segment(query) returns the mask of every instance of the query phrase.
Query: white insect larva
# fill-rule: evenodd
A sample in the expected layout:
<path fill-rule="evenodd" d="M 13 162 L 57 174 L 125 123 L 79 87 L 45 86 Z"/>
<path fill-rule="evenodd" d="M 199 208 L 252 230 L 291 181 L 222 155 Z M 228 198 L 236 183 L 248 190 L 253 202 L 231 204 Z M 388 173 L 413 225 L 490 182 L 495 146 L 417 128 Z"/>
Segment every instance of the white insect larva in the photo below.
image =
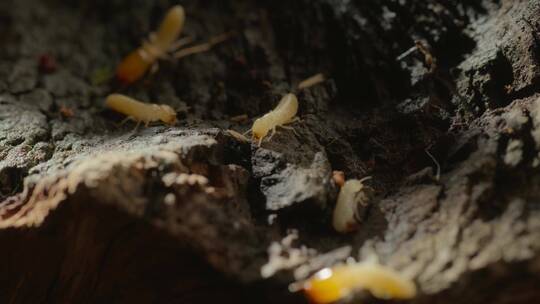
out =
<path fill-rule="evenodd" d="M 375 297 L 381 299 L 396 299 L 401 300 L 410 299 L 416 296 L 416 287 L 413 281 L 404 277 L 400 274 L 392 269 L 384 266 L 372 261 L 367 261 L 358 263 L 342 265 L 322 269 L 304 283 L 303 288 L 305 293 L 314 303 L 321 304 L 332 303 L 349 296 L 355 292 L 363 289 L 367 290 Z"/>
<path fill-rule="evenodd" d="M 112 94 L 107 97 L 105 104 L 108 108 L 128 116 L 126 119 L 131 119 L 140 123 L 144 123 L 147 127 L 150 122 L 160 121 L 173 126 L 176 122 L 176 113 L 173 108 L 167 105 L 151 104 L 141 102 L 121 94 Z"/>
<path fill-rule="evenodd" d="M 360 180 L 355 179 L 346 181 L 344 185 L 341 187 L 333 215 L 333 226 L 336 231 L 343 233 L 351 232 L 357 229 L 359 225 L 359 216 L 363 216 L 358 211 L 365 211 L 373 197 L 373 189 L 363 184 L 366 179 L 365 177 L 364 179 Z"/>
<path fill-rule="evenodd" d="M 290 93 L 283 97 L 275 109 L 266 114 L 255 121 L 252 127 L 253 139 L 258 140 L 259 146 L 264 138 L 267 136 L 270 131 L 272 131 L 271 137 L 275 133 L 276 127 L 280 126 L 284 128 L 284 125 L 292 122 L 296 116 L 298 109 L 298 102 L 297 98 L 294 94 Z"/>

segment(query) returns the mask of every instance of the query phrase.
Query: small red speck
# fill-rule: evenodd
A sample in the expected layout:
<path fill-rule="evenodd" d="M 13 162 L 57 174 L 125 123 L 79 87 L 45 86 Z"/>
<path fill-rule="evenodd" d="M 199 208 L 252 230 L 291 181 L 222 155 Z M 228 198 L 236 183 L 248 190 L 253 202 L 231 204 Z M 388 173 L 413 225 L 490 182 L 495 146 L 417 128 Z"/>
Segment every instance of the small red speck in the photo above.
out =
<path fill-rule="evenodd" d="M 64 118 L 70 118 L 74 116 L 74 111 L 71 109 L 67 107 L 62 105 L 61 107 L 60 105 L 59 111 L 60 115 Z"/>
<path fill-rule="evenodd" d="M 247 65 L 247 61 L 245 57 L 243 56 L 238 56 L 235 58 L 235 62 L 239 64 L 240 65 L 245 66 Z"/>
<path fill-rule="evenodd" d="M 41 72 L 47 73 L 51 73 L 57 70 L 57 63 L 54 57 L 48 54 L 44 54 L 39 57 L 39 68 Z"/>

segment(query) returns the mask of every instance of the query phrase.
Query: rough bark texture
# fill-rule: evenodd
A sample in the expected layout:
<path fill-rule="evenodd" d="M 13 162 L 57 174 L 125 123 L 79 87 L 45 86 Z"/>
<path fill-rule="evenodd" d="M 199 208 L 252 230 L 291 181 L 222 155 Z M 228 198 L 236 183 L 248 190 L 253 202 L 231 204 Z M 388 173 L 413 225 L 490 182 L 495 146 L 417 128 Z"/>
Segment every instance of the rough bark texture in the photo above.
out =
<path fill-rule="evenodd" d="M 232 29 L 237 35 L 208 52 L 173 61 L 161 61 L 159 71 L 126 88 L 107 78 L 119 61 L 153 29 L 172 2 L 138 0 L 54 1 L 10 0 L 0 2 L 0 244 L 0 303 L 202 303 L 227 300 L 239 302 L 304 303 L 302 295 L 287 292 L 288 284 L 318 269 L 352 257 L 359 260 L 374 256 L 415 281 L 421 292 L 411 303 L 534 303 L 540 301 L 540 99 L 540 2 L 531 0 L 471 1 L 413 0 L 182 1 L 187 13 L 185 33 L 199 41 Z M 348 178 L 373 177 L 368 183 L 377 193 L 357 232 L 342 236 L 333 231 L 330 219 L 338 188 L 331 179 L 332 170 L 343 170 Z M 247 131 L 252 122 L 233 122 L 230 118 L 244 113 L 254 119 L 273 108 L 283 93 L 298 92 L 301 122 L 292 125 L 296 131 L 282 130 L 260 147 L 234 139 L 225 130 Z M 111 92 L 121 92 L 140 99 L 168 104 L 178 110 L 180 123 L 172 127 L 156 125 L 134 131 L 132 125 L 117 126 L 123 117 L 104 108 L 103 99 Z M 329 77 L 324 83 L 299 92 L 295 86 L 302 80 L 320 71 Z M 427 49 L 427 55 L 417 50 L 400 57 L 418 41 Z M 292 252 L 301 252 L 297 260 L 279 263 Z M 348 302 L 377 300 L 361 295 Z"/>

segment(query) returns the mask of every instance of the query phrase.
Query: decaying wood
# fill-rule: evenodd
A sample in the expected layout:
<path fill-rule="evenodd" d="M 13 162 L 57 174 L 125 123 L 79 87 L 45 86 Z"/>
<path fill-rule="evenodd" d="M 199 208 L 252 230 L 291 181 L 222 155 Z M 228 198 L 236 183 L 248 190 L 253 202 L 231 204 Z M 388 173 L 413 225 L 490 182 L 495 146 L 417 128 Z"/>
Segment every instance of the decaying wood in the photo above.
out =
<path fill-rule="evenodd" d="M 59 1 L 8 0 L 0 3 L 0 238 L 0 302 L 13 303 L 124 303 L 173 302 L 204 303 L 229 298 L 237 302 L 304 303 L 304 297 L 287 291 L 288 284 L 351 257 L 360 260 L 374 256 L 416 282 L 421 293 L 410 303 L 534 303 L 540 300 L 540 120 L 540 4 L 535 1 L 440 1 L 376 1 L 186 1 L 186 35 L 201 41 L 229 30 L 237 34 L 208 51 L 173 61 L 162 61 L 158 72 L 125 89 L 105 75 L 146 36 L 172 2 L 108 0 L 85 1 L 69 4 Z M 342 171 L 347 178 L 373 177 L 367 182 L 377 193 L 357 232 L 343 236 L 332 230 L 331 217 L 338 189 L 331 172 Z M 178 111 L 179 124 L 173 127 L 156 125 L 134 131 L 132 125 L 117 126 L 122 117 L 103 108 L 104 97 L 113 92 L 170 105 Z M 226 131 L 247 132 L 253 119 L 272 109 L 278 99 L 288 92 L 298 93 L 301 121 L 292 125 L 295 131 L 282 129 L 261 147 Z M 327 80 L 297 92 L 297 84 L 318 72 Z M 56 65 L 43 67 L 45 57 Z M 364 295 L 358 294 L 365 301 L 376 301 Z"/>

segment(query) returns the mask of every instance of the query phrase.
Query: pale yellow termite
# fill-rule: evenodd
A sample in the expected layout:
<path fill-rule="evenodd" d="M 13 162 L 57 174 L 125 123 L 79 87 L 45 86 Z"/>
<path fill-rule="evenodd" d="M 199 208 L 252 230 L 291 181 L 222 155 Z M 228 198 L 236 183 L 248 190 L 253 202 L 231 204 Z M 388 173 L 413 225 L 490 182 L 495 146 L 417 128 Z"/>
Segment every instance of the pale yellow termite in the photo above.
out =
<path fill-rule="evenodd" d="M 332 223 L 334 228 L 337 232 L 344 233 L 352 232 L 359 228 L 360 220 L 361 222 L 363 213 L 365 213 L 373 198 L 374 190 L 370 187 L 363 184 L 364 181 L 372 177 L 367 177 L 360 180 L 353 179 L 347 180 L 341 188 L 338 197 L 336 205 L 334 210 Z"/>
<path fill-rule="evenodd" d="M 156 32 L 151 34 L 148 40 L 146 41 L 137 49 L 128 54 L 118 66 L 116 72 L 117 79 L 122 83 L 128 85 L 138 80 L 145 75 L 150 68 L 153 73 L 157 70 L 157 60 L 167 58 L 180 58 L 194 54 L 209 51 L 213 46 L 222 42 L 230 38 L 233 34 L 227 33 L 217 36 L 204 43 L 183 49 L 179 50 L 182 47 L 192 42 L 191 38 L 187 37 L 183 39 L 177 40 L 183 29 L 185 21 L 185 13 L 182 5 L 175 5 L 168 11 Z"/>
<path fill-rule="evenodd" d="M 183 28 L 185 20 L 185 13 L 182 5 L 176 5 L 169 10 L 155 34 L 151 35 L 149 40 L 144 42 L 142 46 L 128 55 L 120 64 L 117 69 L 116 74 L 118 79 L 125 84 L 129 84 L 141 78 L 149 68 L 157 59 L 165 57 L 168 52 L 175 47 L 174 44 L 181 32 Z"/>
<path fill-rule="evenodd" d="M 412 299 L 416 294 L 416 287 L 413 281 L 404 277 L 400 274 L 392 269 L 372 261 L 366 261 L 364 262 L 341 265 L 322 269 L 304 283 L 302 288 L 311 301 L 318 304 L 324 304 L 336 302 L 351 295 L 355 292 L 363 289 L 367 290 L 374 296 L 380 299 Z"/>
<path fill-rule="evenodd" d="M 143 123 L 147 126 L 150 122 L 161 121 L 166 124 L 173 125 L 176 123 L 176 112 L 170 106 L 161 104 L 150 104 L 141 102 L 127 96 L 119 94 L 110 94 L 107 98 L 105 103 L 107 107 L 113 110 L 126 115 L 127 116 L 126 120 L 130 119 L 138 122 L 138 124 Z"/>
<path fill-rule="evenodd" d="M 297 98 L 294 94 L 290 93 L 283 97 L 275 109 L 266 114 L 255 121 L 251 129 L 254 139 L 258 141 L 259 147 L 261 144 L 263 139 L 267 136 L 270 131 L 272 131 L 271 137 L 273 136 L 278 126 L 280 127 L 292 129 L 283 125 L 291 123 L 295 120 L 298 109 L 298 102 Z"/>

